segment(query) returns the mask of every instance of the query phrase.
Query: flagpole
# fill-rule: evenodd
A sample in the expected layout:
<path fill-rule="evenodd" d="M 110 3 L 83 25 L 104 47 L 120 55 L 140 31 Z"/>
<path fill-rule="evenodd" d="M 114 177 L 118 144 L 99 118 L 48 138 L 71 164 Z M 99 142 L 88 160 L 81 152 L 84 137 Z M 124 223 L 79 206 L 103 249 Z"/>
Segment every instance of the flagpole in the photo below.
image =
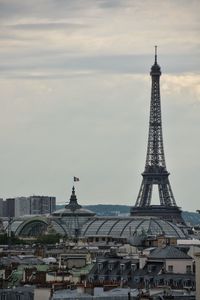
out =
<path fill-rule="evenodd" d="M 79 182 L 81 180 L 77 177 L 73 176 L 73 185 L 75 185 L 75 182 Z"/>

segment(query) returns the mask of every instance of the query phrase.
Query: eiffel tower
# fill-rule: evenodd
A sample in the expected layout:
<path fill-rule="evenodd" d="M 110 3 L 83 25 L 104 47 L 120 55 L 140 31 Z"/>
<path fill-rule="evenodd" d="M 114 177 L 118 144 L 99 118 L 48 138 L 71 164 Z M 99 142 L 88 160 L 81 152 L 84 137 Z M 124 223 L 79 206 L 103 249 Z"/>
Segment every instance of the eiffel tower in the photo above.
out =
<path fill-rule="evenodd" d="M 145 169 L 142 174 L 143 178 L 137 199 L 134 207 L 131 208 L 131 216 L 152 216 L 157 217 L 176 223 L 180 223 L 185 224 L 181 216 L 181 209 L 177 206 L 168 177 L 170 173 L 167 170 L 165 160 L 163 141 L 162 128 L 161 108 L 160 93 L 160 83 L 161 69 L 157 62 L 157 46 L 155 46 L 155 60 L 150 73 L 152 81 L 150 110 L 149 129 L 147 152 L 146 158 Z M 158 190 L 160 205 L 151 205 L 152 192 L 155 185 L 158 187 Z"/>

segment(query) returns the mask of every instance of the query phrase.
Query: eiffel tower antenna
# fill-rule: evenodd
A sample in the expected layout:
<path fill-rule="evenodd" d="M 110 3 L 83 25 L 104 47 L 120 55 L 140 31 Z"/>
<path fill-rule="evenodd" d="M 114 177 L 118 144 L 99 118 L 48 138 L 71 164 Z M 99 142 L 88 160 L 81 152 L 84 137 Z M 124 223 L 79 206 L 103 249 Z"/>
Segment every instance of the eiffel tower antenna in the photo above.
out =
<path fill-rule="evenodd" d="M 157 44 L 155 47 L 155 64 L 157 64 Z"/>
<path fill-rule="evenodd" d="M 156 216 L 180 223 L 184 223 L 184 222 L 181 216 L 181 210 L 177 206 L 175 200 L 168 177 L 170 173 L 167 171 L 164 152 L 162 125 L 161 111 L 160 88 L 160 83 L 161 69 L 157 62 L 157 46 L 155 46 L 155 61 L 150 72 L 152 84 L 151 91 L 150 116 L 149 119 L 149 129 L 147 151 L 145 167 L 144 171 L 142 174 L 143 177 L 141 185 L 135 205 L 131 210 L 131 215 L 135 215 Z M 153 185 L 158 187 L 158 190 L 160 205 L 151 205 Z"/>

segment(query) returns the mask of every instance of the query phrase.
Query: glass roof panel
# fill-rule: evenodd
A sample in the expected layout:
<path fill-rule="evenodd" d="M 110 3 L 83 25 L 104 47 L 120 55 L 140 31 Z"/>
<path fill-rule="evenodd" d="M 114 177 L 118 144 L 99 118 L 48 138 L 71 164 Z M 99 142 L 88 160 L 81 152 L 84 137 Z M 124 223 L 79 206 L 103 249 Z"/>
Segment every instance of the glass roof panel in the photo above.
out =
<path fill-rule="evenodd" d="M 121 234 L 121 233 L 130 221 L 130 219 L 120 219 L 114 226 L 111 230 L 110 235 L 115 236 L 120 236 Z"/>
<path fill-rule="evenodd" d="M 84 235 L 86 236 L 95 235 L 96 235 L 99 228 L 105 221 L 105 219 L 99 219 L 95 220 L 95 222 L 92 222 L 88 227 Z M 84 228 L 83 231 L 84 233 Z"/>
<path fill-rule="evenodd" d="M 127 225 L 124 230 L 121 234 L 122 234 L 122 236 L 128 237 L 134 235 L 137 231 L 137 233 L 141 233 L 144 229 L 141 228 L 142 224 L 143 226 L 144 220 L 140 219 L 136 219 L 134 220 L 133 220 L 129 223 Z M 145 225 L 146 227 L 144 228 L 148 228 L 147 229 L 149 228 Z"/>
<path fill-rule="evenodd" d="M 102 225 L 97 232 L 98 235 L 108 235 L 110 232 L 113 226 L 118 220 L 116 219 L 111 219 L 109 220 L 108 220 L 104 223 Z"/>

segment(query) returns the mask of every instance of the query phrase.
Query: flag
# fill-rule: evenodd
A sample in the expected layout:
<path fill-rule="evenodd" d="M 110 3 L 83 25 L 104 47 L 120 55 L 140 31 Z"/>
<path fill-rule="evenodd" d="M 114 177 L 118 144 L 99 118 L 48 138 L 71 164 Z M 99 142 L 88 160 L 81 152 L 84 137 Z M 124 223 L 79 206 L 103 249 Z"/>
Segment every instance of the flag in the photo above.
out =
<path fill-rule="evenodd" d="M 74 182 L 80 181 L 79 180 L 79 178 L 78 177 L 74 177 Z"/>

